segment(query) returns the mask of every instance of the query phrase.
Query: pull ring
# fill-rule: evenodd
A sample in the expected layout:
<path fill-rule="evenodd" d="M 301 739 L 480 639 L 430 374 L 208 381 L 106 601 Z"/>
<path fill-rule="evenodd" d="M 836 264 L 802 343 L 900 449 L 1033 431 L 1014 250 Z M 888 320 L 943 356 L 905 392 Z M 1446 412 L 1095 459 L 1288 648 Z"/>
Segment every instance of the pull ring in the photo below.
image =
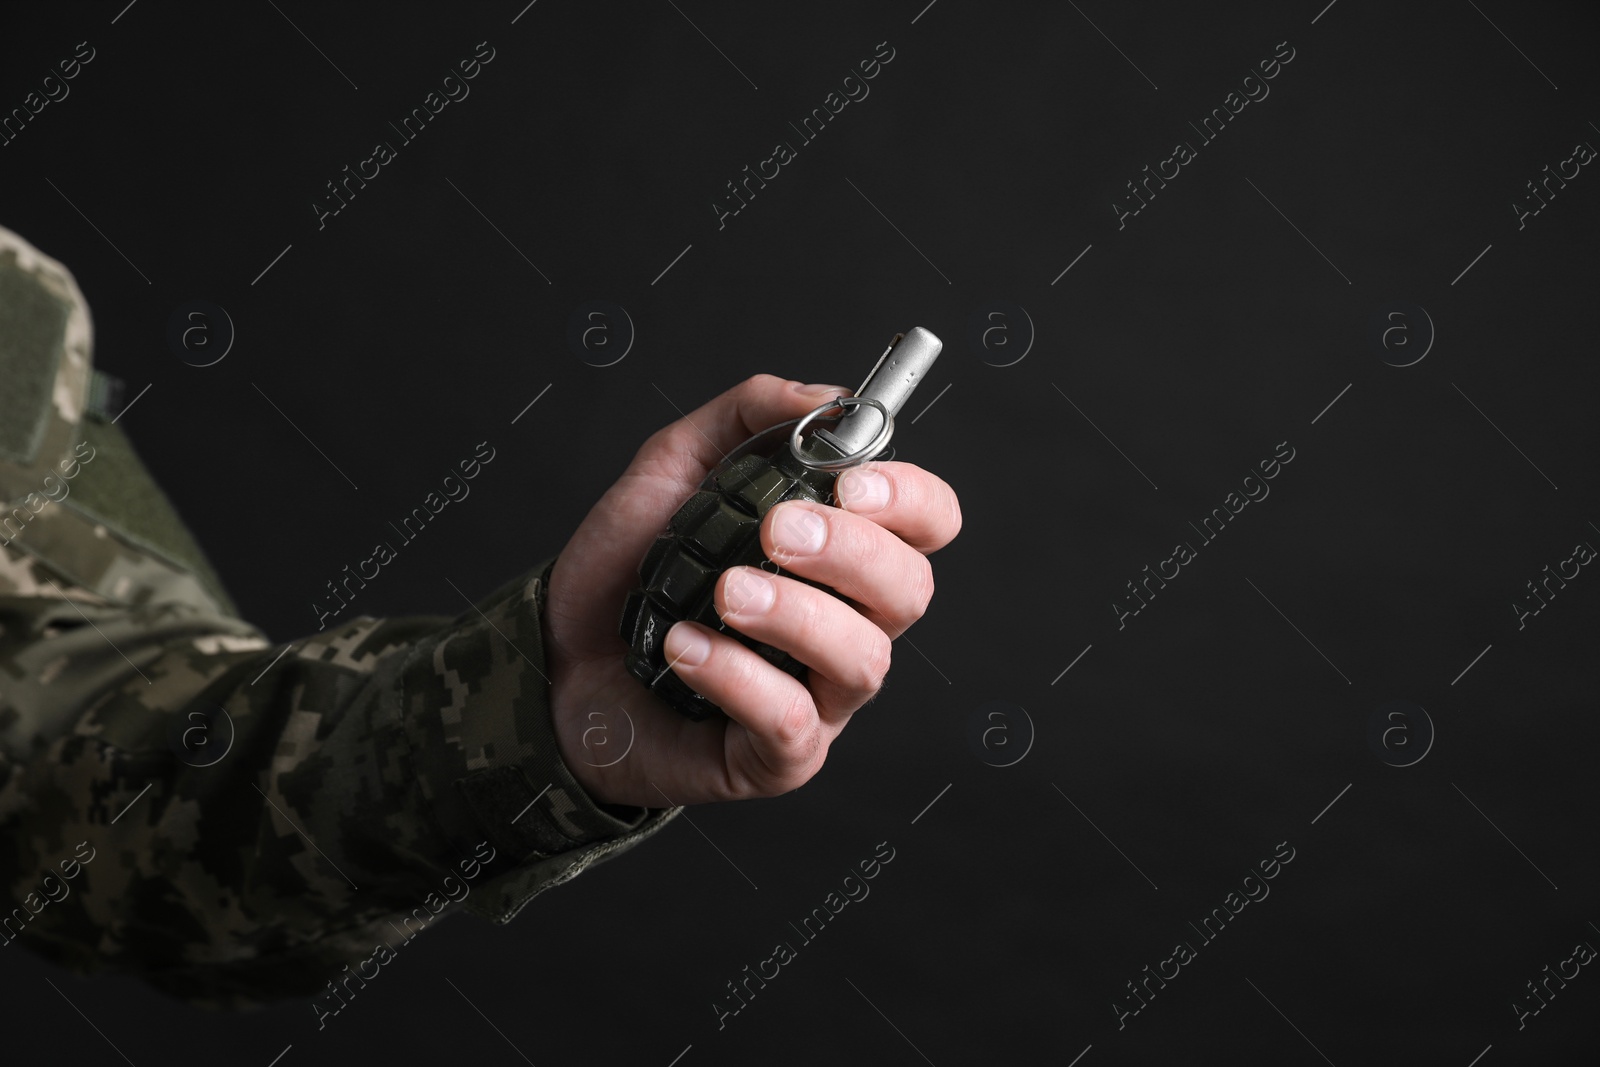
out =
<path fill-rule="evenodd" d="M 797 462 L 811 469 L 825 471 L 841 470 L 858 464 L 883 451 L 894 433 L 894 417 L 883 403 L 870 397 L 851 397 L 841 396 L 819 406 L 798 421 L 789 438 L 789 448 Z M 807 425 L 824 412 L 835 407 L 852 407 L 865 404 L 875 408 L 883 415 L 883 426 L 873 440 L 859 450 L 837 459 L 819 460 L 806 455 L 801 448 L 801 433 Z"/>

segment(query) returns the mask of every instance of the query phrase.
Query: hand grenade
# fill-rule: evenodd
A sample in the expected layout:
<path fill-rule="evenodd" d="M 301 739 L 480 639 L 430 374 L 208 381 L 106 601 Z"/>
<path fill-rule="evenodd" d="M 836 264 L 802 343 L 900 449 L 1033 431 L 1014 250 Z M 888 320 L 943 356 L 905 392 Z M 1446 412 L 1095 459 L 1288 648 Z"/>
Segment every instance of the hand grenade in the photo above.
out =
<path fill-rule="evenodd" d="M 894 417 L 939 356 L 943 343 L 927 329 L 916 327 L 894 338 L 853 398 L 842 396 L 821 405 L 802 418 L 782 423 L 748 439 L 716 466 L 653 543 L 639 566 L 639 585 L 625 601 L 619 632 L 628 646 L 626 668 L 659 698 L 691 719 L 703 720 L 722 710 L 688 686 L 671 670 L 663 651 L 666 633 L 678 621 L 691 620 L 733 637 L 782 670 L 803 681 L 807 667 L 784 651 L 760 642 L 723 623 L 714 604 L 714 587 L 720 572 L 735 565 L 757 566 L 822 589 L 822 585 L 789 573 L 764 555 L 758 529 L 765 514 L 780 502 L 799 498 L 832 505 L 834 476 L 846 468 L 883 456 L 894 430 Z"/>

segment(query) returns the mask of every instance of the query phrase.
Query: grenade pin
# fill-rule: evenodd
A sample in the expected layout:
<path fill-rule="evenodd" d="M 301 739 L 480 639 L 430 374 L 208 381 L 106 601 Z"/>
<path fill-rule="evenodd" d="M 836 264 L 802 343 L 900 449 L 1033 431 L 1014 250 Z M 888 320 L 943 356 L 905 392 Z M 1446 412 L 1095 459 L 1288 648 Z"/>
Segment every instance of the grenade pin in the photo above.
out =
<path fill-rule="evenodd" d="M 905 334 L 897 334 L 853 397 L 840 397 L 819 406 L 797 422 L 789 438 L 789 450 L 798 463 L 813 470 L 836 471 L 857 465 L 885 451 L 894 431 L 894 418 L 942 352 L 942 341 L 930 331 L 918 325 Z M 846 413 L 831 428 L 819 429 L 802 442 L 801 433 L 811 421 L 834 407 L 845 407 Z"/>

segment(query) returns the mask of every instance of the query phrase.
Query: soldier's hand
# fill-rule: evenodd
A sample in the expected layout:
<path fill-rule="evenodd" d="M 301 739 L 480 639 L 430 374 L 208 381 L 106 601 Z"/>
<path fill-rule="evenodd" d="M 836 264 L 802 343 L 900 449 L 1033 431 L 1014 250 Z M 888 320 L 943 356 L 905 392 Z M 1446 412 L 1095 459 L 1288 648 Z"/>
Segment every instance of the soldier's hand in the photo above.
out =
<path fill-rule="evenodd" d="M 557 558 L 547 594 L 544 619 L 556 732 L 563 760 L 591 796 L 603 802 L 653 807 L 776 795 L 797 788 L 814 775 L 852 714 L 876 694 L 889 667 L 891 643 L 924 613 L 934 589 L 928 554 L 951 542 L 961 527 L 959 504 L 949 484 L 916 466 L 899 462 L 871 462 L 841 474 L 834 491 L 843 508 L 790 500 L 764 517 L 759 535 L 764 552 L 785 570 L 832 588 L 838 595 L 747 566 L 727 569 L 716 582 L 715 607 L 728 626 L 789 653 L 810 668 L 807 683 L 785 673 L 733 638 L 695 623 L 678 622 L 668 634 L 664 651 L 683 682 L 721 707 L 729 716 L 695 723 L 658 700 L 627 672 L 618 627 L 625 596 L 638 584 L 637 566 L 653 540 L 722 456 L 753 435 L 850 391 L 836 386 L 805 386 L 763 373 L 751 378 L 649 437 L 618 480 L 594 506 Z"/>

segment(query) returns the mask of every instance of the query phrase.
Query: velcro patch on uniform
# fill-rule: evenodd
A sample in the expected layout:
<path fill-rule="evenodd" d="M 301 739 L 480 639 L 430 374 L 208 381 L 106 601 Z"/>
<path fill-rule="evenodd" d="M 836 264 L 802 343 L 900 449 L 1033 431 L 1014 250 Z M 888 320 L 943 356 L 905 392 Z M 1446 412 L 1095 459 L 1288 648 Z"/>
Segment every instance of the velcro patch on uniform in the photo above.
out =
<path fill-rule="evenodd" d="M 542 856 L 554 855 L 570 850 L 574 844 L 534 802 L 539 796 L 519 767 L 502 767 L 479 771 L 457 780 L 456 785 L 483 830 L 496 848 L 502 848 L 514 855 L 523 856 L 535 852 Z"/>
<path fill-rule="evenodd" d="M 29 463 L 34 457 L 47 416 L 51 390 L 56 379 L 71 305 L 49 292 L 32 272 L 20 268 L 14 254 L 0 256 L 0 383 L 0 453 L 17 462 Z"/>
<path fill-rule="evenodd" d="M 86 415 L 104 422 L 112 422 L 123 411 L 126 384 L 121 380 L 97 368 L 91 371 L 86 410 Z"/>

